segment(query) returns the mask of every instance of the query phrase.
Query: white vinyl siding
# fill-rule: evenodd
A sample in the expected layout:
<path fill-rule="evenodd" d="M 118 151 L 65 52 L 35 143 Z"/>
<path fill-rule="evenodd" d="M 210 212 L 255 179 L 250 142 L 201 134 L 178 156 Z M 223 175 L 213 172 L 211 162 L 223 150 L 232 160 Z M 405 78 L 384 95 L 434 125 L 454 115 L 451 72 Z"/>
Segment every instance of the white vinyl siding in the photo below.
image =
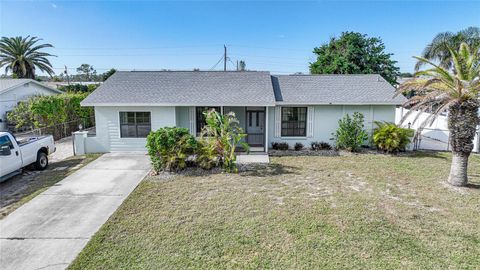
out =
<path fill-rule="evenodd" d="M 275 109 L 269 110 L 270 113 L 268 118 L 272 120 L 268 124 L 269 133 L 268 142 L 270 148 L 272 142 L 288 142 L 292 148 L 296 142 L 301 142 L 306 147 L 310 147 L 310 142 L 315 141 L 323 141 L 332 145 L 334 144 L 332 132 L 333 134 L 338 127 L 338 121 L 347 113 L 352 114 L 356 111 L 361 112 L 365 118 L 365 128 L 370 135 L 373 131 L 374 126 L 374 121 L 382 121 L 395 122 L 395 105 L 360 105 L 356 106 L 350 105 L 310 105 L 307 114 L 307 137 L 281 137 L 281 106 L 276 106 Z"/>
<path fill-rule="evenodd" d="M 95 107 L 96 123 L 96 136 L 99 143 L 106 146 L 105 152 L 116 152 L 139 151 L 146 151 L 146 138 L 120 138 L 120 124 L 119 113 L 131 111 L 132 112 L 151 112 L 151 129 L 154 131 L 162 127 L 170 126 L 171 127 L 176 126 L 176 114 L 175 107 L 146 107 L 137 106 L 133 107 Z"/>
<path fill-rule="evenodd" d="M 276 106 L 274 112 L 275 114 L 273 118 L 274 120 L 274 137 L 278 138 L 281 137 L 281 108 L 280 106 Z"/>
<path fill-rule="evenodd" d="M 313 106 L 309 106 L 307 109 L 307 137 L 313 137 L 314 135 L 314 108 Z"/>

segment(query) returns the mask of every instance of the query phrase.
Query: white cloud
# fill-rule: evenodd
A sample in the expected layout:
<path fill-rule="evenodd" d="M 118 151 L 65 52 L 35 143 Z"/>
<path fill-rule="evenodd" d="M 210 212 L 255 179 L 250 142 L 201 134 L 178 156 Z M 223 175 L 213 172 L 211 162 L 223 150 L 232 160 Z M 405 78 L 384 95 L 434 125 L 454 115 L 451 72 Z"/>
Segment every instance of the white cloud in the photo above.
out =
<path fill-rule="evenodd" d="M 55 9 L 57 8 L 57 5 L 53 3 L 51 3 L 51 7 Z"/>

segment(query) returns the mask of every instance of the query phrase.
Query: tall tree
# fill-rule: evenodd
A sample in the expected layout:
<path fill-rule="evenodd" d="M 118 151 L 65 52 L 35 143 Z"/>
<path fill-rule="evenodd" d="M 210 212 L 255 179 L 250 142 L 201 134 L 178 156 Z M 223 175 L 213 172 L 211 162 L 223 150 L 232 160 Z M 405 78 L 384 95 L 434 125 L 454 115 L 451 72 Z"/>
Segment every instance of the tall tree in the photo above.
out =
<path fill-rule="evenodd" d="M 416 110 L 423 112 L 430 112 L 431 108 L 436 108 L 427 119 L 420 124 L 420 129 L 431 123 L 441 112 L 448 111 L 448 126 L 450 134 L 450 143 L 453 155 L 448 183 L 457 186 L 465 186 L 468 182 L 467 171 L 468 159 L 473 148 L 473 140 L 475 136 L 476 127 L 480 122 L 480 118 L 478 114 L 480 105 L 480 55 L 477 49 L 471 48 L 463 42 L 457 52 L 449 48 L 451 63 L 447 65 L 450 70 L 422 57 L 414 57 L 432 68 L 415 73 L 416 78 L 406 82 L 400 86 L 398 93 L 410 90 L 416 91 L 416 96 L 410 98 L 405 105 L 412 105 L 411 110 L 405 115 L 404 119 Z"/>
<path fill-rule="evenodd" d="M 450 32 L 444 32 L 437 34 L 429 44 L 425 48 L 422 54 L 422 57 L 429 60 L 434 62 L 438 62 L 440 66 L 448 69 L 452 67 L 452 61 L 451 57 L 450 48 L 451 48 L 457 51 L 461 43 L 466 43 L 472 49 L 480 49 L 480 27 L 469 27 L 456 33 Z M 414 69 L 417 71 L 425 64 L 423 61 L 418 61 Z"/>
<path fill-rule="evenodd" d="M 104 81 L 106 80 L 116 72 L 117 70 L 113 68 L 111 68 L 111 69 L 102 74 L 102 80 Z"/>
<path fill-rule="evenodd" d="M 77 72 L 80 76 L 82 80 L 87 81 L 92 81 L 96 75 L 96 71 L 93 66 L 92 66 L 88 64 L 81 64 L 76 70 Z"/>
<path fill-rule="evenodd" d="M 25 37 L 17 36 L 19 37 L 2 37 L 0 40 L 0 68 L 5 67 L 5 73 L 12 72 L 17 78 L 28 78 L 35 79 L 35 72 L 37 68 L 51 76 L 54 74 L 51 64 L 47 57 L 55 56 L 40 50 L 47 48 L 52 48 L 52 44 L 37 44 L 41 39 L 29 36 Z"/>
<path fill-rule="evenodd" d="M 246 71 L 246 62 L 243 60 L 242 59 L 239 63 L 239 69 L 237 70 L 242 71 Z"/>
<path fill-rule="evenodd" d="M 399 68 L 394 65 L 398 62 L 391 59 L 392 53 L 385 53 L 385 46 L 380 38 L 372 37 L 368 37 L 367 35 L 355 32 L 343 32 L 339 38 L 332 37 L 330 42 L 314 49 L 313 53 L 317 55 L 317 60 L 309 65 L 311 74 L 379 74 L 392 84 L 397 84 L 396 79 L 399 74 Z"/>

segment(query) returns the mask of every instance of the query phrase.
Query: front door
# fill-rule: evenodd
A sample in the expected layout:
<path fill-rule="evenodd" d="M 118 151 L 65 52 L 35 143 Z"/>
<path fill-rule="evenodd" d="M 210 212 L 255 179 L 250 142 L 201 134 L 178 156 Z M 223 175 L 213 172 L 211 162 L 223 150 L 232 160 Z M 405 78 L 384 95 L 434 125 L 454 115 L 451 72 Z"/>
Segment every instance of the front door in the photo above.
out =
<path fill-rule="evenodd" d="M 263 147 L 265 139 L 264 137 L 265 131 L 265 111 L 247 111 L 246 118 L 247 123 L 246 127 L 247 137 L 247 142 L 250 146 L 254 146 Z"/>

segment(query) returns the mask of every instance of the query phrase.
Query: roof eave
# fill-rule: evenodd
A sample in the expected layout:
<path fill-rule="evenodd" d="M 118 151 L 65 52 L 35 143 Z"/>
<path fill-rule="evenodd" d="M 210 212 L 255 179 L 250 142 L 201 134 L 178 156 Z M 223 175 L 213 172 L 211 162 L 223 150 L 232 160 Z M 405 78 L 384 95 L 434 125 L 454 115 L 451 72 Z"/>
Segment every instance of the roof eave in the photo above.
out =
<path fill-rule="evenodd" d="M 161 107 L 176 106 L 180 107 L 193 106 L 230 106 L 235 107 L 235 106 L 239 107 L 250 106 L 274 106 L 277 104 L 268 102 L 266 103 L 112 103 L 90 102 L 80 102 L 81 106 L 86 107 L 119 107 L 123 106 L 128 107 L 137 107 L 141 106 L 150 107 Z"/>
<path fill-rule="evenodd" d="M 391 102 L 276 102 L 277 105 L 401 105 L 404 103 L 400 102 L 395 101 Z"/>

